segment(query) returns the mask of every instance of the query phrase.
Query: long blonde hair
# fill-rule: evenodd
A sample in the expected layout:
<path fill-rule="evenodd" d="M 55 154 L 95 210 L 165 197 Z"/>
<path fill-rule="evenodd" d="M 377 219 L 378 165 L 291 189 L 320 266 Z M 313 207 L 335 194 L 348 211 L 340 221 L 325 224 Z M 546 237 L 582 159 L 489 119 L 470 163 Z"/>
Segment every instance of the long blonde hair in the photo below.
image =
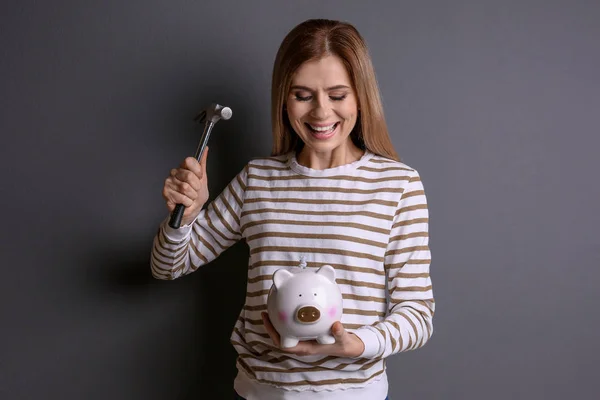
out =
<path fill-rule="evenodd" d="M 360 111 L 356 125 L 350 135 L 353 141 L 359 148 L 366 149 L 376 154 L 399 161 L 398 156 L 389 137 L 379 90 L 373 66 L 365 41 L 353 25 L 344 22 L 324 19 L 311 19 L 300 24 L 290 31 L 284 39 L 277 53 L 272 74 L 271 107 L 273 140 L 272 155 L 281 155 L 301 147 L 303 143 L 291 126 L 284 108 L 295 71 L 306 61 L 317 60 L 329 55 L 334 55 L 341 59 L 350 77 L 357 96 Z"/>

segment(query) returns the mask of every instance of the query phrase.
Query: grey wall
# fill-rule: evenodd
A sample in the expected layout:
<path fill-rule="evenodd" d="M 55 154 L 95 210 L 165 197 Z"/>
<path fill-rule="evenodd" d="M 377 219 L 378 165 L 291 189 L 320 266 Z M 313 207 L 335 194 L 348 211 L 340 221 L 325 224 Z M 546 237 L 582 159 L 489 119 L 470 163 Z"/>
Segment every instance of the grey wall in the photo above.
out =
<path fill-rule="evenodd" d="M 231 395 L 235 356 L 228 337 L 244 298 L 247 249 L 242 242 L 196 273 L 174 282 L 155 281 L 150 277 L 149 252 L 158 223 L 167 215 L 160 193 L 169 169 L 194 152 L 201 130 L 191 121 L 200 108 L 216 101 L 233 107 L 234 118 L 217 126 L 211 139 L 209 165 L 211 197 L 216 195 L 250 158 L 270 153 L 269 89 L 272 64 L 279 42 L 294 25 L 312 16 L 342 19 L 355 23 L 370 45 L 394 142 L 404 161 L 421 172 L 430 203 L 432 271 L 437 306 L 434 337 L 424 348 L 388 359 L 392 399 L 539 399 L 594 398 L 598 393 L 600 272 L 598 156 L 600 100 L 600 4 L 596 1 L 300 1 L 296 2 L 104 1 L 51 1 L 2 1 L 0 16 L 0 115 L 2 182 L 0 393 L 2 399 L 64 398 L 69 399 L 222 399 Z"/>

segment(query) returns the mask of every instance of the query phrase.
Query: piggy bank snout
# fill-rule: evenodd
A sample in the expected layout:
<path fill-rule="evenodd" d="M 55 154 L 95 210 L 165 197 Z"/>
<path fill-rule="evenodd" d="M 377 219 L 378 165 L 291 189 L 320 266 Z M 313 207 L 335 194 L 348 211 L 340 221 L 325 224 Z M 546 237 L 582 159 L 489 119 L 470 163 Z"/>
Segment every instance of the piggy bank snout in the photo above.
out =
<path fill-rule="evenodd" d="M 320 310 L 313 306 L 303 306 L 297 309 L 296 315 L 296 319 L 299 323 L 306 324 L 310 324 L 319 321 L 321 315 Z"/>

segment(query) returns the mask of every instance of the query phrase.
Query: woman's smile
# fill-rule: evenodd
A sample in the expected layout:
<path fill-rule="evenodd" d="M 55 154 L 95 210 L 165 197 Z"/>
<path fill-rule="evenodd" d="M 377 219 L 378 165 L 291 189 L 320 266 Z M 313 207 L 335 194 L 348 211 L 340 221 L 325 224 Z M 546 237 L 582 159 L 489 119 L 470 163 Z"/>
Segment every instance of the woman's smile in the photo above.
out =
<path fill-rule="evenodd" d="M 308 129 L 310 133 L 315 139 L 320 140 L 326 140 L 334 136 L 340 123 L 338 122 L 329 124 L 325 124 L 305 123 L 305 125 Z"/>

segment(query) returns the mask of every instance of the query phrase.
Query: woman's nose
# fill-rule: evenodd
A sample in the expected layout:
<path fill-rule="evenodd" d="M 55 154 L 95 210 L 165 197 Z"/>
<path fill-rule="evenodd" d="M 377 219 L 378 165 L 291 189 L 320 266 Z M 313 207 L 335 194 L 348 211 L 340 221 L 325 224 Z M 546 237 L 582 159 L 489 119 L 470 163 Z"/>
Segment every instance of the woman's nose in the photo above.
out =
<path fill-rule="evenodd" d="M 328 118 L 331 112 L 330 106 L 326 96 L 317 96 L 314 103 L 314 107 L 311 113 L 313 117 L 319 119 L 324 120 Z"/>

